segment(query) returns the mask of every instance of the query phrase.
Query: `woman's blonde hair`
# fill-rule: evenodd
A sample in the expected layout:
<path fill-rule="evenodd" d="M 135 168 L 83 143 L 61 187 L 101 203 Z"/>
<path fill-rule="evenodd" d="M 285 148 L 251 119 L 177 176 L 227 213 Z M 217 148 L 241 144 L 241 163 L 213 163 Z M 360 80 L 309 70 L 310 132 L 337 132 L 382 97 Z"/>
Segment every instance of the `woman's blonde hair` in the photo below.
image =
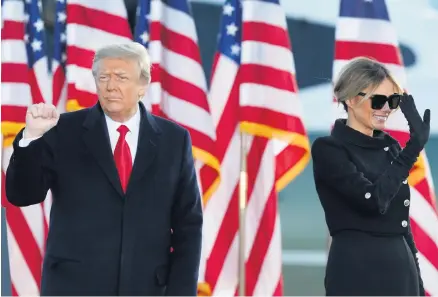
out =
<path fill-rule="evenodd" d="M 339 103 L 343 104 L 345 110 L 347 111 L 347 106 L 346 101 L 355 97 L 364 90 L 371 87 L 371 91 L 366 94 L 360 102 L 367 100 L 373 93 L 378 86 L 386 79 L 388 79 L 394 84 L 394 88 L 397 88 L 396 92 L 402 93 L 403 90 L 385 65 L 375 60 L 365 57 L 358 57 L 353 59 L 346 65 L 341 70 L 334 87 L 334 93 L 335 97 Z"/>

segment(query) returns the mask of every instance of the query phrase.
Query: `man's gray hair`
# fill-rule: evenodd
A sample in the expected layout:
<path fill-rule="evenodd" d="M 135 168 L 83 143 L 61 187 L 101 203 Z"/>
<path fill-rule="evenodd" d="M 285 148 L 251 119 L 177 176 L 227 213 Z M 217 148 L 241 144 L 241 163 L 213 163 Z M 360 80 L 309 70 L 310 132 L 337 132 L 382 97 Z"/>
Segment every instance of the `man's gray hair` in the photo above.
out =
<path fill-rule="evenodd" d="M 343 67 L 335 84 L 334 89 L 334 94 L 338 102 L 344 105 L 345 110 L 347 110 L 347 104 L 344 102 L 355 97 L 364 90 L 368 88 L 373 89 L 360 101 L 362 102 L 368 99 L 369 97 L 374 91 L 385 79 L 389 79 L 394 84 L 394 88 L 399 92 L 403 92 L 403 89 L 399 85 L 386 66 L 375 60 L 364 57 L 358 57 L 351 60 L 348 64 Z"/>
<path fill-rule="evenodd" d="M 92 73 L 95 78 L 97 75 L 100 60 L 107 58 L 111 58 L 130 59 L 135 60 L 138 64 L 140 71 L 140 77 L 146 80 L 147 84 L 149 84 L 151 80 L 151 62 L 150 57 L 147 50 L 144 46 L 139 43 L 135 42 L 129 42 L 131 43 L 117 44 L 113 44 L 105 46 L 97 50 L 93 60 Z"/>

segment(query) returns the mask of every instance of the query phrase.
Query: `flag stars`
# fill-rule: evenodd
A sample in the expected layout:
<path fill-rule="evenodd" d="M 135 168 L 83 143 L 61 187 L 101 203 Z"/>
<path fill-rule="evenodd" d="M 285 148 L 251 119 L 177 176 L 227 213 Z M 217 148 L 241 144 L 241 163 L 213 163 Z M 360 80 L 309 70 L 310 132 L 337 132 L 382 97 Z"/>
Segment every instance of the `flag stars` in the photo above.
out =
<path fill-rule="evenodd" d="M 32 49 L 34 52 L 39 51 L 43 50 L 42 49 L 42 42 L 36 39 L 32 41 L 31 45 Z"/>
<path fill-rule="evenodd" d="M 62 4 L 66 3 L 65 2 L 65 0 L 55 0 L 58 2 Z"/>
<path fill-rule="evenodd" d="M 57 15 L 57 21 L 61 23 L 64 23 L 65 22 L 67 17 L 66 18 L 66 14 L 62 12 L 58 12 Z"/>
<path fill-rule="evenodd" d="M 235 8 L 229 3 L 228 3 L 224 5 L 223 10 L 223 14 L 226 15 L 231 16 Z"/>
<path fill-rule="evenodd" d="M 24 36 L 24 40 L 27 44 L 29 41 L 29 36 L 30 35 L 26 34 Z"/>
<path fill-rule="evenodd" d="M 65 52 L 63 54 L 62 52 L 61 60 L 62 58 L 62 62 L 66 62 L 67 58 L 67 56 Z"/>
<path fill-rule="evenodd" d="M 235 36 L 238 29 L 238 28 L 235 24 L 234 22 L 226 26 L 227 34 L 228 35 L 230 35 Z"/>
<path fill-rule="evenodd" d="M 41 32 L 43 30 L 44 26 L 44 24 L 42 20 L 40 19 L 39 19 L 35 22 L 33 23 L 35 24 L 33 24 L 35 28 L 38 31 L 36 32 Z"/>
<path fill-rule="evenodd" d="M 238 56 L 240 52 L 240 46 L 237 44 L 235 44 L 231 46 L 231 51 L 232 55 L 234 55 Z"/>
<path fill-rule="evenodd" d="M 62 43 L 66 42 L 66 38 L 67 40 L 66 35 L 65 33 L 61 33 L 60 36 L 60 40 Z"/>
<path fill-rule="evenodd" d="M 142 33 L 139 37 L 141 39 L 144 45 L 145 44 L 149 41 L 149 35 L 146 31 Z"/>

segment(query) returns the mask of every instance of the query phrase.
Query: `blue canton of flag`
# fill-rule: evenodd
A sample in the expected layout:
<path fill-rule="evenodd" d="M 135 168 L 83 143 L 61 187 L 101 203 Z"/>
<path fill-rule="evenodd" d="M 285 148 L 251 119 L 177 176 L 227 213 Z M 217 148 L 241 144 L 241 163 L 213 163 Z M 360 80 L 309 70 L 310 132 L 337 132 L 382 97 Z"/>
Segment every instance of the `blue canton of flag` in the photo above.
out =
<path fill-rule="evenodd" d="M 142 1 L 138 1 L 138 4 L 136 14 L 136 25 L 134 35 L 134 40 L 148 48 L 150 36 L 150 26 L 149 22 L 150 16 L 149 17 L 150 12 L 151 0 L 144 0 Z"/>
<path fill-rule="evenodd" d="M 60 65 L 64 70 L 66 63 L 66 40 L 67 42 L 66 33 L 66 21 L 67 17 L 66 10 L 66 0 L 56 0 L 56 19 L 54 27 L 54 48 L 52 64 L 54 70 L 55 64 Z"/>
<path fill-rule="evenodd" d="M 57 106 L 59 111 L 63 112 L 65 109 L 65 102 L 67 98 L 66 79 L 65 75 L 67 58 L 66 47 L 67 40 L 66 35 L 67 14 L 66 9 L 66 0 L 56 0 L 54 34 L 53 43 L 54 41 L 53 54 L 51 63 L 52 83 L 52 103 Z"/>
<path fill-rule="evenodd" d="M 387 8 L 384 0 L 362 0 L 358 1 L 341 1 L 340 6 L 340 17 L 352 17 L 370 19 L 374 19 L 389 20 L 389 16 Z"/>
<path fill-rule="evenodd" d="M 25 0 L 26 29 L 25 39 L 27 52 L 28 56 L 28 62 L 29 68 L 33 68 L 36 63 L 46 55 L 45 48 L 45 36 L 44 23 L 41 17 L 41 10 L 42 6 L 41 1 L 37 0 Z"/>
<path fill-rule="evenodd" d="M 223 14 L 221 24 L 218 47 L 221 53 L 234 61 L 238 64 L 240 64 L 241 46 L 242 24 L 242 6 L 240 0 L 227 0 L 223 7 Z"/>

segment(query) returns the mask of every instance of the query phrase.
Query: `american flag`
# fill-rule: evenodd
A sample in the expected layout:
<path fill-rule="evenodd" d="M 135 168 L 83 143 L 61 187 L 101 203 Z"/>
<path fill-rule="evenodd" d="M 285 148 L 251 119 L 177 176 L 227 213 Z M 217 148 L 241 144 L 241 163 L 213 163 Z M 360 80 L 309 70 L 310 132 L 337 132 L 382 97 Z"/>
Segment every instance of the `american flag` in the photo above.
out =
<path fill-rule="evenodd" d="M 67 36 L 66 31 L 67 19 L 66 0 L 56 0 L 55 13 L 54 33 L 53 38 L 54 45 L 51 68 L 52 78 L 52 85 L 53 91 L 52 102 L 58 109 L 59 113 L 65 112 L 67 95 L 66 70 L 66 62 L 67 58 L 66 49 Z"/>
<path fill-rule="evenodd" d="M 2 84 L 1 93 L 2 133 L 4 137 L 4 146 L 9 147 L 15 136 L 24 125 L 26 111 L 28 106 L 32 104 L 32 99 L 28 77 L 22 73 L 28 73 L 28 62 L 26 49 L 26 45 L 24 41 L 26 17 L 24 11 L 24 2 L 19 0 L 5 0 L 2 4 L 2 34 L 1 38 L 2 48 L 1 52 L 2 56 L 2 71 L 1 82 Z"/>
<path fill-rule="evenodd" d="M 366 56 L 371 57 L 385 64 L 399 81 L 403 87 L 407 88 L 407 80 L 395 30 L 390 21 L 389 13 L 384 0 L 342 0 L 340 4 L 340 13 L 336 29 L 335 59 L 333 69 L 333 77 L 336 78 L 340 70 L 349 60 L 358 56 Z M 436 205 L 436 199 L 434 195 L 434 188 L 426 155 L 424 150 L 411 172 L 408 181 L 411 188 L 411 196 L 410 217 L 412 231 L 419 251 L 418 255 L 420 267 L 426 293 L 433 296 L 438 296 L 438 215 Z M 397 111 L 389 118 L 386 130 L 404 146 L 409 138 L 409 129 L 406 121 L 401 111 Z M 340 105 L 335 103 L 336 117 L 344 117 L 345 113 Z"/>
<path fill-rule="evenodd" d="M 112 0 L 108 1 L 96 0 L 67 0 L 67 23 L 66 28 L 67 32 L 66 63 L 66 72 L 68 85 L 66 111 L 72 111 L 93 106 L 97 101 L 95 82 L 91 71 L 92 61 L 96 50 L 106 45 L 118 43 L 124 43 L 132 41 L 132 33 L 128 22 L 125 4 L 123 0 Z M 62 2 L 66 0 L 56 0 Z"/>
<path fill-rule="evenodd" d="M 4 27 L 2 31 L 2 68 L 3 72 L 2 81 L 2 133 L 4 137 L 2 162 L 4 171 L 6 170 L 12 151 L 11 142 L 25 121 L 25 114 L 27 107 L 33 103 L 45 102 L 51 93 L 50 78 L 44 44 L 44 24 L 41 18 L 41 2 L 37 0 L 18 1 L 14 0 L 4 0 L 3 7 Z M 7 233 L 10 272 L 12 287 L 12 295 L 38 295 L 41 277 L 41 268 L 44 250 L 44 244 L 47 228 L 44 213 L 43 204 L 19 208 L 6 203 L 6 211 Z"/>
<path fill-rule="evenodd" d="M 282 257 L 280 223 L 278 211 L 278 192 L 303 170 L 309 160 L 309 143 L 301 118 L 301 106 L 298 100 L 293 56 L 291 50 L 285 15 L 278 1 L 270 0 L 228 0 L 223 4 L 221 25 L 218 48 L 214 61 L 210 93 L 210 102 L 217 135 L 217 147 L 221 169 L 221 181 L 219 187 L 206 206 L 204 212 L 203 253 L 207 263 L 201 272 L 203 294 L 222 295 L 236 295 L 239 282 L 238 275 L 238 249 L 239 240 L 238 201 L 241 146 L 240 131 L 247 133 L 243 146 L 247 149 L 248 193 L 248 201 L 246 213 L 245 241 L 246 277 L 246 295 L 282 295 Z"/>
<path fill-rule="evenodd" d="M 134 40 L 148 48 L 152 64 L 152 82 L 144 99 L 145 105 L 149 107 L 152 113 L 173 121 L 186 128 L 190 133 L 198 180 L 200 185 L 204 204 L 208 201 L 218 184 L 219 178 L 219 163 L 216 156 L 215 147 L 216 137 L 207 96 L 207 87 L 205 75 L 202 65 L 195 24 L 191 12 L 191 8 L 187 0 L 153 0 L 149 1 L 140 1 L 137 10 L 137 19 Z"/>

